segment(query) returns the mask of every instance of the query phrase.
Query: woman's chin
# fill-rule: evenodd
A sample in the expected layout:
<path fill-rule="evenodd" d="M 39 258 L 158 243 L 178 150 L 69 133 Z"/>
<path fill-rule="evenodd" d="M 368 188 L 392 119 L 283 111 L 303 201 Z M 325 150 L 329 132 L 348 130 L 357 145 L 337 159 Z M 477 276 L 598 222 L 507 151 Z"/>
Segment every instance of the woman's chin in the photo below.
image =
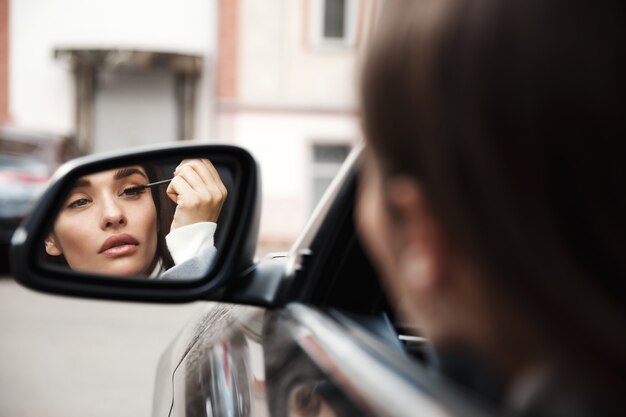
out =
<path fill-rule="evenodd" d="M 71 268 L 76 271 L 84 273 L 107 275 L 119 277 L 131 277 L 135 276 L 146 277 L 153 271 L 149 270 L 150 266 L 143 263 L 139 263 L 129 259 L 124 260 L 116 260 L 119 262 L 112 262 L 106 265 L 95 267 L 91 265 L 87 267 L 76 266 Z"/>

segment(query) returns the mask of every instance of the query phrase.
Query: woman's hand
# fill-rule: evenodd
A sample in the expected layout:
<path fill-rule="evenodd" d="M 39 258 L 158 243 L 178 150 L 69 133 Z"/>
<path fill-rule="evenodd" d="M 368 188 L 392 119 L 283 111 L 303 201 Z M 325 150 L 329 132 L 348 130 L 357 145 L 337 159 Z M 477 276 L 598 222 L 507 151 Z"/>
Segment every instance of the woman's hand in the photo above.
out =
<path fill-rule="evenodd" d="M 169 198 L 177 204 L 171 227 L 171 230 L 194 223 L 203 222 L 217 222 L 223 204 L 227 196 L 227 190 L 221 180 L 217 171 L 210 161 L 206 159 L 188 159 L 182 161 L 174 172 L 174 177 L 166 191 Z"/>

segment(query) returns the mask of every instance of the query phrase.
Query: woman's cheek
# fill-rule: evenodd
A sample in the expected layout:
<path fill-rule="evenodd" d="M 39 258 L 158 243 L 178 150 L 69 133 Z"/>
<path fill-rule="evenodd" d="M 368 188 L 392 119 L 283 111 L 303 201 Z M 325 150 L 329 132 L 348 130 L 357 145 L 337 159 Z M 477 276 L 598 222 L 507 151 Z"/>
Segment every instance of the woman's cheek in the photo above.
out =
<path fill-rule="evenodd" d="M 70 211 L 63 210 L 60 214 L 55 224 L 54 228 L 55 234 L 61 242 L 71 240 L 74 234 L 78 233 L 78 227 L 80 223 L 80 217 Z"/>
<path fill-rule="evenodd" d="M 359 189 L 357 204 L 357 226 L 359 234 L 366 250 L 378 271 L 387 279 L 391 278 L 395 273 L 393 255 L 391 252 L 391 242 L 388 242 L 389 231 L 388 230 L 388 218 L 382 200 L 380 185 L 377 176 L 370 172 L 362 177 L 361 185 Z"/>
<path fill-rule="evenodd" d="M 55 223 L 54 232 L 63 255 L 70 264 L 70 267 L 77 260 L 89 255 L 94 250 L 91 246 L 95 246 L 95 240 L 96 230 L 92 229 L 98 225 L 94 225 L 89 211 L 64 211 L 60 213 L 59 217 Z"/>

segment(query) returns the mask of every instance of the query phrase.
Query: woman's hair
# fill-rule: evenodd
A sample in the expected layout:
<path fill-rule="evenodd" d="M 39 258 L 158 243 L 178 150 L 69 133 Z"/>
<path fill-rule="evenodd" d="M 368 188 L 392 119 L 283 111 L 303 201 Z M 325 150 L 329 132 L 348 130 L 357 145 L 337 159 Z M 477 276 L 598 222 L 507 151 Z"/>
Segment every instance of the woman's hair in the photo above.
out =
<path fill-rule="evenodd" d="M 606 0 L 592 2 L 551 0 L 388 0 L 376 35 L 372 39 L 362 78 L 364 131 L 381 164 L 384 177 L 406 173 L 419 181 L 450 244 L 474 263 L 493 296 L 521 312 L 547 342 L 574 363 L 604 377 L 623 380 L 626 375 L 626 181 L 624 170 L 626 154 L 626 69 L 625 65 L 626 25 L 623 2 Z"/>
<path fill-rule="evenodd" d="M 161 260 L 163 269 L 167 270 L 175 265 L 172 257 L 167 247 L 165 237 L 169 234 L 175 210 L 175 204 L 166 194 L 167 184 L 162 186 L 152 187 L 150 189 L 155 206 L 157 215 L 157 255 Z M 148 177 L 148 182 L 155 182 L 165 179 L 165 177 L 158 167 L 147 163 L 147 165 L 142 165 Z"/>

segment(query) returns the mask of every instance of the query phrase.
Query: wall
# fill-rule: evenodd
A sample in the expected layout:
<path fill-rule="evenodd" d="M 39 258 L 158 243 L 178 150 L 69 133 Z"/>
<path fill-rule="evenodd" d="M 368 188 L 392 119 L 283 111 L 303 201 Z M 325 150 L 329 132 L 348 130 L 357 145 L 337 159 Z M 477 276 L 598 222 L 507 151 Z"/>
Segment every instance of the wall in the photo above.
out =
<path fill-rule="evenodd" d="M 151 49 L 161 51 L 204 54 L 205 59 L 205 69 L 198 99 L 196 135 L 201 138 L 208 138 L 210 130 L 209 124 L 212 108 L 213 84 L 211 79 L 215 44 L 215 0 L 180 0 L 176 1 L 154 0 L 45 0 L 16 0 L 11 3 L 10 50 L 10 70 L 11 74 L 10 109 L 15 124 L 64 134 L 74 132 L 74 94 L 73 77 L 68 65 L 53 59 L 53 49 L 61 47 Z"/>
<path fill-rule="evenodd" d="M 297 106 L 301 107 L 354 108 L 355 100 L 355 74 L 357 50 L 353 48 L 320 48 L 311 44 L 308 28 L 311 12 L 308 0 L 275 0 L 271 2 L 260 0 L 241 0 L 245 6 L 241 7 L 240 82 L 239 102 L 256 104 Z"/>
<path fill-rule="evenodd" d="M 219 140 L 245 146 L 259 159 L 262 172 L 263 199 L 260 238 L 260 252 L 287 249 L 302 230 L 311 213 L 313 205 L 313 144 L 318 143 L 354 145 L 361 137 L 356 107 L 356 88 L 358 56 L 368 28 L 370 12 L 377 3 L 373 0 L 358 0 L 360 33 L 354 45 L 347 47 L 322 47 L 315 45 L 310 34 L 313 0 L 238 0 L 238 28 L 236 50 L 238 75 L 235 95 L 220 97 L 217 125 Z"/>
<path fill-rule="evenodd" d="M 360 136 L 358 124 L 353 114 L 334 114 L 296 113 L 248 111 L 237 114 L 222 115 L 220 121 L 231 116 L 230 124 L 231 134 L 235 143 L 251 151 L 260 164 L 262 180 L 262 212 L 260 236 L 260 245 L 272 249 L 284 249 L 289 246 L 302 230 L 312 211 L 313 203 L 312 156 L 312 144 L 317 143 L 339 143 L 353 145 L 358 141 Z"/>

